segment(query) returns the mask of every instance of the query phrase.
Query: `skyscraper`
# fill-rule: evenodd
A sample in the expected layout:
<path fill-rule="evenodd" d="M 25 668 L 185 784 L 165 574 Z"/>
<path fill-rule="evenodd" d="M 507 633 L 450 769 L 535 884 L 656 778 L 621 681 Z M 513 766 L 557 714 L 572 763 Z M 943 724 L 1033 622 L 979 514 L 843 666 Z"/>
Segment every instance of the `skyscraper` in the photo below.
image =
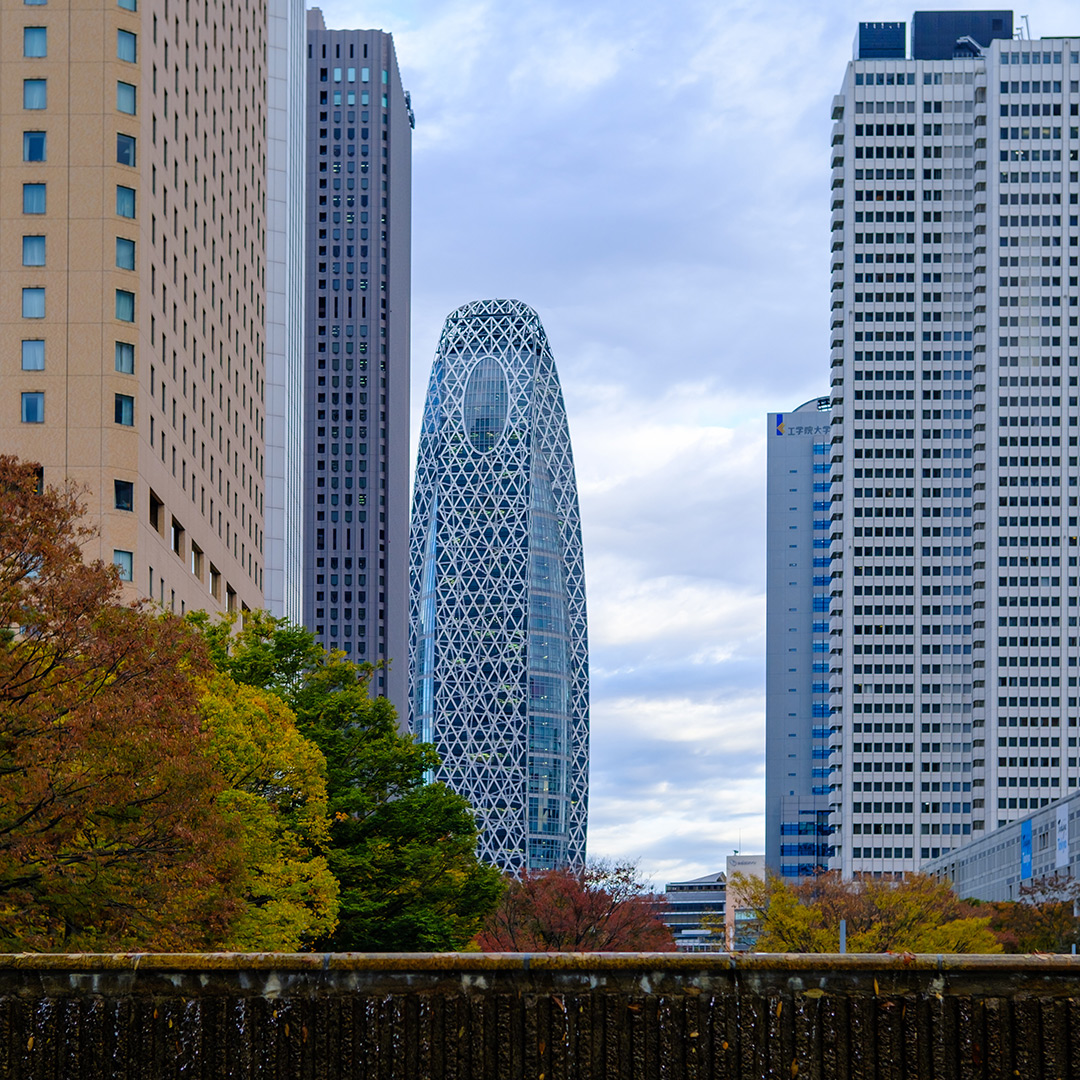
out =
<path fill-rule="evenodd" d="M 770 870 L 783 877 L 809 876 L 827 868 L 833 853 L 831 838 L 830 696 L 831 646 L 829 616 L 832 586 L 830 546 L 832 495 L 831 398 L 823 397 L 810 400 L 791 412 L 769 414 L 767 435 L 766 726 L 766 859 Z"/>
<path fill-rule="evenodd" d="M 846 874 L 896 875 L 1052 800 L 1078 784 L 1077 500 L 1078 496 L 1078 123 L 1080 38 L 1013 39 L 1011 12 L 918 12 L 910 60 L 877 34 L 862 33 L 832 111 L 832 437 L 830 441 L 830 799 L 836 867 Z"/>
<path fill-rule="evenodd" d="M 307 54 L 307 123 L 306 318 L 304 334 L 303 620 L 326 648 L 343 650 L 352 660 L 390 664 L 374 676 L 373 690 L 390 698 L 404 721 L 408 707 L 408 526 L 410 227 L 412 110 L 402 87 L 391 36 L 379 31 L 326 30 L 319 9 L 308 11 Z"/>
<path fill-rule="evenodd" d="M 447 317 L 433 364 L 419 444 L 410 547 L 412 726 L 421 740 L 433 742 L 443 762 L 436 776 L 471 801 L 479 814 L 481 857 L 510 871 L 582 864 L 585 856 L 588 785 L 588 659 L 584 571 L 576 484 L 565 408 L 552 354 L 537 313 L 518 301 L 492 300 L 469 303 Z"/>
<path fill-rule="evenodd" d="M 306 66 L 306 13 L 303 0 L 275 0 L 268 13 L 267 264 L 266 370 L 265 557 L 265 604 L 272 614 L 301 622 L 302 558 L 302 432 L 303 385 Z"/>
<path fill-rule="evenodd" d="M 91 0 L 82 6 L 2 0 L 5 31 L 0 39 L 5 118 L 0 138 L 0 218 L 2 224 L 0 339 L 4 450 L 42 463 L 46 483 L 72 480 L 85 487 L 88 520 L 101 531 L 86 546 L 88 555 L 116 564 L 133 594 L 149 595 L 173 610 L 260 608 L 264 584 L 263 533 L 267 116 L 267 6 L 236 4 L 139 4 L 134 0 Z"/>

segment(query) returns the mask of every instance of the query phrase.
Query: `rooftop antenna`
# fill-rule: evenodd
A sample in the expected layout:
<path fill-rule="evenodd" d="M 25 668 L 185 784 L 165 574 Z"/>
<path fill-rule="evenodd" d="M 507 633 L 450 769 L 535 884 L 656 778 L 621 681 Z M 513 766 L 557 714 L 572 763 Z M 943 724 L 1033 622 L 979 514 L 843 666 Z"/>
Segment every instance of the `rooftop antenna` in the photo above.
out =
<path fill-rule="evenodd" d="M 1031 36 L 1029 18 L 1026 14 L 1021 16 L 1025 29 L 1025 34 L 1024 36 L 1026 40 L 1031 40 Z"/>

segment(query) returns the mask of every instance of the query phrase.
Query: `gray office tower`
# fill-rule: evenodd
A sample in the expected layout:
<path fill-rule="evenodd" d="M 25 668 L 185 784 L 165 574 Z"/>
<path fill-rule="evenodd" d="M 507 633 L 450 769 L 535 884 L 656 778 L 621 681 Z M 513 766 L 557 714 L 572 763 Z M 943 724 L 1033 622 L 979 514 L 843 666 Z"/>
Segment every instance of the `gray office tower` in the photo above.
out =
<path fill-rule="evenodd" d="M 470 302 L 447 317 L 432 368 L 420 438 L 415 485 L 411 548 L 412 615 L 411 646 L 413 732 L 435 746 L 443 763 L 435 776 L 469 799 L 478 813 L 480 857 L 510 872 L 582 865 L 585 858 L 588 791 L 589 697 L 585 578 L 576 482 L 566 414 L 554 360 L 537 313 L 517 300 Z"/>
<path fill-rule="evenodd" d="M 326 30 L 320 10 L 308 11 L 307 52 L 306 314 L 304 335 L 303 620 L 327 649 L 340 650 L 355 661 L 387 664 L 373 677 L 372 692 L 390 698 L 404 723 L 408 702 L 407 686 L 409 435 L 411 144 L 412 114 L 408 95 L 403 91 L 391 36 L 382 32 Z"/>
<path fill-rule="evenodd" d="M 1078 786 L 1080 635 L 1078 628 L 1078 339 L 1080 38 L 1013 39 L 1010 12 L 917 13 L 912 57 L 855 54 L 832 106 L 831 357 L 829 686 L 831 867 L 850 875 L 896 876 L 1044 805 Z M 770 836 L 769 849 L 777 866 L 781 837 Z"/>
<path fill-rule="evenodd" d="M 766 751 L 767 865 L 782 877 L 808 876 L 827 869 L 832 852 L 830 815 L 831 663 L 830 629 L 832 496 L 831 398 L 815 398 L 789 413 L 769 414 L 767 440 L 767 623 Z"/>

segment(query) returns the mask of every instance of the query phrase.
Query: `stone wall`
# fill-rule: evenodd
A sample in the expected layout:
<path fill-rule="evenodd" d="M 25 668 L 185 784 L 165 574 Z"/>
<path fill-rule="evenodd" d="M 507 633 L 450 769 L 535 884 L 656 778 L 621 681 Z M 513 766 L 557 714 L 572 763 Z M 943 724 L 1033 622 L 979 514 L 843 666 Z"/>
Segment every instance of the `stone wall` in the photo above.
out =
<path fill-rule="evenodd" d="M 644 954 L 268 955 L 0 956 L 0 1077 L 18 1080 L 129 1078 L 369 1078 L 373 1080 L 627 1078 L 894 1078 L 908 1080 L 1080 1078 L 1080 962 L 1071 957 L 755 956 Z"/>

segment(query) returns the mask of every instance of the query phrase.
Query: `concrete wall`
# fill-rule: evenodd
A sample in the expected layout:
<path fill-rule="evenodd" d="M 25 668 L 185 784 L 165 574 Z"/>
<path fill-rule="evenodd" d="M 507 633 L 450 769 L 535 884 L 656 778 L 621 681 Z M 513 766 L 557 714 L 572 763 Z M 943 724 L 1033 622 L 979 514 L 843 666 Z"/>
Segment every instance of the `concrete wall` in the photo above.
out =
<path fill-rule="evenodd" d="M 648 954 L 367 956 L 269 955 L 0 956 L 0 1075 L 11 1078 L 246 1077 L 511 1078 L 643 1078 L 876 1077 L 908 1080 L 1021 1076 L 1027 1080 L 1080 1077 L 1080 962 L 1070 957 L 755 956 Z"/>

